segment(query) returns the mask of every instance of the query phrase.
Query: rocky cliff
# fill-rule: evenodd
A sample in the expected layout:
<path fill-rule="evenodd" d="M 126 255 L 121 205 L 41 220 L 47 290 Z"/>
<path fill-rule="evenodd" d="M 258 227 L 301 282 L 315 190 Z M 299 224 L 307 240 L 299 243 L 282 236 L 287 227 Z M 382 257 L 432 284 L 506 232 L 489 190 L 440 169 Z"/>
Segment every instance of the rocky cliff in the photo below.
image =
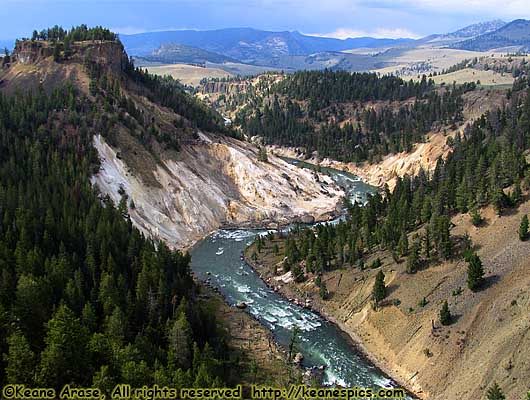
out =
<path fill-rule="evenodd" d="M 72 43 L 66 56 L 62 46 L 58 54 L 60 59 L 56 60 L 54 56 L 54 48 L 58 45 L 45 41 L 18 41 L 12 54 L 10 64 L 0 74 L 0 89 L 5 93 L 11 93 L 15 91 L 35 90 L 41 86 L 47 92 L 58 86 L 70 82 L 79 88 L 83 93 L 88 93 L 90 80 L 85 66 L 89 63 L 103 65 L 109 73 L 118 76 L 122 73 L 128 57 L 120 43 L 107 41 L 89 41 Z"/>
<path fill-rule="evenodd" d="M 234 94 L 245 93 L 252 84 L 248 81 L 243 81 L 239 82 L 235 81 L 208 81 L 200 86 L 200 94 Z"/>
<path fill-rule="evenodd" d="M 133 222 L 146 234 L 163 239 L 173 247 L 187 247 L 221 226 L 246 224 L 273 227 L 310 216 L 317 220 L 327 220 L 332 214 L 344 193 L 333 184 L 329 177 L 315 174 L 293 166 L 274 156 L 269 156 L 268 162 L 259 162 L 256 149 L 249 144 L 229 138 L 215 138 L 201 132 L 201 143 L 183 147 L 177 159 L 167 154 L 162 156 L 156 165 L 150 183 L 127 164 L 128 154 L 136 153 L 138 157 L 150 157 L 134 144 L 129 148 L 122 146 L 118 157 L 118 150 L 109 146 L 101 136 L 94 137 L 94 144 L 103 163 L 99 172 L 92 180 L 105 194 L 109 194 L 117 204 L 125 193 L 135 204 L 130 213 Z"/>
<path fill-rule="evenodd" d="M 143 87 L 140 79 L 135 80 L 125 73 L 127 56 L 119 42 L 92 41 L 72 43 L 68 55 L 59 51 L 59 59 L 52 43 L 41 41 L 19 41 L 16 46 L 11 64 L 0 73 L 0 91 L 8 93 L 18 90 L 52 89 L 67 82 L 72 83 L 100 113 L 111 124 L 101 124 L 101 135 L 95 135 L 93 142 L 101 160 L 101 167 L 92 180 L 103 194 L 107 194 L 117 203 L 126 196 L 132 221 L 146 234 L 165 240 L 173 247 L 187 247 L 220 226 L 245 223 L 251 225 L 281 224 L 297 220 L 325 220 L 334 212 L 344 193 L 329 178 L 297 168 L 270 154 L 268 161 L 258 161 L 258 152 L 256 146 L 217 133 L 199 131 L 193 117 L 210 118 L 210 114 L 202 112 L 200 106 L 189 100 L 183 109 L 187 116 L 177 114 L 174 109 L 163 106 L 151 88 Z M 105 86 L 92 93 L 97 83 L 86 68 L 90 64 L 99 64 L 101 76 L 114 85 L 112 90 Z M 121 86 L 116 90 L 116 81 Z M 185 101 L 184 95 L 178 99 Z"/>

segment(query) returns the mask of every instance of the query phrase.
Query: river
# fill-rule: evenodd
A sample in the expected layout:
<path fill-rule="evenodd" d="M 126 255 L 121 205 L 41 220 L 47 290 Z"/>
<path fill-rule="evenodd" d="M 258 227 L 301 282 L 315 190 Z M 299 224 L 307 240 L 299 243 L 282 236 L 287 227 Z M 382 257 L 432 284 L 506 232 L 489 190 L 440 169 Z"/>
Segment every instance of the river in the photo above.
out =
<path fill-rule="evenodd" d="M 252 243 L 256 235 L 266 234 L 267 230 L 242 230 L 219 230 L 198 243 L 192 250 L 192 269 L 201 280 L 209 279 L 212 286 L 217 287 L 230 305 L 235 305 L 240 302 L 248 304 L 247 311 L 251 314 L 273 333 L 276 341 L 285 348 L 289 345 L 294 327 L 299 326 L 297 350 L 304 355 L 303 365 L 307 367 L 325 365 L 324 383 L 345 386 L 373 387 L 374 388 L 396 386 L 392 381 L 358 352 L 344 332 L 340 331 L 338 327 L 311 311 L 290 302 L 269 288 L 250 266 L 240 258 L 246 246 Z M 364 183 L 354 176 L 345 172 L 323 167 L 322 172 L 328 173 L 346 192 L 352 200 L 363 201 L 368 193 L 372 192 L 376 189 Z M 289 160 L 293 163 L 303 165 L 297 161 Z"/>

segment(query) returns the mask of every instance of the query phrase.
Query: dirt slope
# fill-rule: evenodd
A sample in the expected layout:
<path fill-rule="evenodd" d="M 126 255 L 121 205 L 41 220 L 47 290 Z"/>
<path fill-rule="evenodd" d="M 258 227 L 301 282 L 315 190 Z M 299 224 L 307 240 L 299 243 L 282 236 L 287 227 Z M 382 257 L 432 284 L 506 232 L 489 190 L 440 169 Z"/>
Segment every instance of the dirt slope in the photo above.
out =
<path fill-rule="evenodd" d="M 466 288 L 467 262 L 460 260 L 433 265 L 411 276 L 405 272 L 405 263 L 396 264 L 385 251 L 374 255 L 382 258 L 389 295 L 387 305 L 375 311 L 371 304 L 371 292 L 377 270 L 346 269 L 326 273 L 323 279 L 331 293 L 330 300 L 322 302 L 312 278 L 303 283 L 285 285 L 281 288 L 288 296 L 303 299 L 309 295 L 313 305 L 353 337 L 387 372 L 412 388 L 425 399 L 442 400 L 472 400 L 485 398 L 486 389 L 496 380 L 509 400 L 523 400 L 530 386 L 530 242 L 520 242 L 517 231 L 522 215 L 530 213 L 530 201 L 528 200 L 518 208 L 501 217 L 497 217 L 491 208 L 484 211 L 486 225 L 477 229 L 471 224 L 467 215 L 459 215 L 453 219 L 454 226 L 452 234 L 458 236 L 469 233 L 483 262 L 486 273 L 486 287 L 476 294 Z M 272 266 L 281 260 L 273 254 L 272 244 L 268 244 L 266 250 L 260 254 L 257 264 L 259 270 L 272 276 Z M 439 324 L 439 310 L 446 299 L 456 321 L 445 328 Z M 419 303 L 425 297 L 428 304 L 422 307 Z"/>

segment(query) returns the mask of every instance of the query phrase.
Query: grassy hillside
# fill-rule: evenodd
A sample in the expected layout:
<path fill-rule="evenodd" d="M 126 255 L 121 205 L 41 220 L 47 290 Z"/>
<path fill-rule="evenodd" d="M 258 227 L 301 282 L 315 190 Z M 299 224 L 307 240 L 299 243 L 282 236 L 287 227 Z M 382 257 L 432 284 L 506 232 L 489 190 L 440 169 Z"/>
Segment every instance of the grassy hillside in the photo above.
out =
<path fill-rule="evenodd" d="M 211 68 L 196 66 L 185 64 L 168 64 L 170 65 L 150 66 L 146 68 L 150 74 L 162 76 L 168 75 L 179 81 L 185 85 L 198 86 L 203 79 L 218 79 L 233 76 L 229 73 L 217 68 Z"/>

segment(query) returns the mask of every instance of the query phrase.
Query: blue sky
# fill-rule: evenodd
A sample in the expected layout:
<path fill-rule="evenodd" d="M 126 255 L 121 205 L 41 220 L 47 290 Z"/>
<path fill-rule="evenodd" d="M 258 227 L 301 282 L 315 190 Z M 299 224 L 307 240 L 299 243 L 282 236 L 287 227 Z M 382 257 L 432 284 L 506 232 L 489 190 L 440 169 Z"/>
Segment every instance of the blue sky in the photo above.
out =
<path fill-rule="evenodd" d="M 497 18 L 508 21 L 517 18 L 530 18 L 529 0 L 312 0 L 94 0 L 0 0 L 0 40 L 29 36 L 34 28 L 42 28 L 57 24 L 67 27 L 84 23 L 91 25 L 103 25 L 122 33 L 132 33 L 156 30 L 191 29 L 212 29 L 230 27 L 251 27 L 270 30 L 297 30 L 304 33 L 338 37 L 349 37 L 369 35 L 379 37 L 416 37 L 451 31 L 472 23 Z"/>

